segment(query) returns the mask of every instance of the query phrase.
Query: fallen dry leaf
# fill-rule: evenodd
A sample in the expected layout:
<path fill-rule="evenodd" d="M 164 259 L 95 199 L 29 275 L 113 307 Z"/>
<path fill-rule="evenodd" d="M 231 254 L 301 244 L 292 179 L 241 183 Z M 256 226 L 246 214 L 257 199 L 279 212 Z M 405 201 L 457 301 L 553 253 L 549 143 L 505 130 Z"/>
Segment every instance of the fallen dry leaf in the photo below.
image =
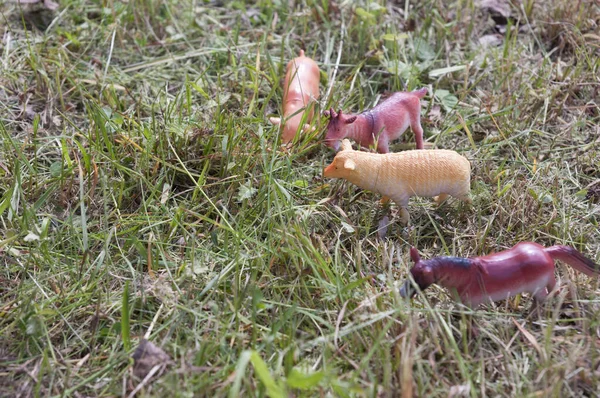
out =
<path fill-rule="evenodd" d="M 449 398 L 458 397 L 468 397 L 470 392 L 470 386 L 469 384 L 465 384 L 463 385 L 455 385 L 451 387 L 450 387 L 448 395 Z"/>
<path fill-rule="evenodd" d="M 545 353 L 542 349 L 540 345 L 538 343 L 536 338 L 528 331 L 513 318 L 512 319 L 513 323 L 516 325 L 519 330 L 532 345 L 538 352 L 543 359 L 545 360 Z"/>
<path fill-rule="evenodd" d="M 478 39 L 478 41 L 481 46 L 485 48 L 490 47 L 496 47 L 502 44 L 503 38 L 503 36 L 498 34 L 489 34 L 483 36 Z"/>
<path fill-rule="evenodd" d="M 442 119 L 441 112 L 441 107 L 438 105 L 433 105 L 430 110 L 427 116 L 432 121 L 439 121 Z"/>
<path fill-rule="evenodd" d="M 59 4 L 51 0 L 17 0 L 18 3 L 23 4 L 33 4 L 42 3 L 45 8 L 49 10 L 56 10 L 59 6 Z"/>
<path fill-rule="evenodd" d="M 136 377 L 143 379 L 155 366 L 159 365 L 163 368 L 157 373 L 161 373 L 163 369 L 172 362 L 168 354 L 148 340 L 142 339 L 132 356 L 134 360 L 133 372 Z"/>
<path fill-rule="evenodd" d="M 492 18 L 497 24 L 502 25 L 506 25 L 508 19 L 511 15 L 510 5 L 508 0 L 481 0 L 479 3 L 479 8 L 489 13 Z"/>
<path fill-rule="evenodd" d="M 378 226 L 377 233 L 379 238 L 384 240 L 387 234 L 389 224 L 390 226 L 390 221 L 388 216 L 386 215 L 379 221 Z"/>

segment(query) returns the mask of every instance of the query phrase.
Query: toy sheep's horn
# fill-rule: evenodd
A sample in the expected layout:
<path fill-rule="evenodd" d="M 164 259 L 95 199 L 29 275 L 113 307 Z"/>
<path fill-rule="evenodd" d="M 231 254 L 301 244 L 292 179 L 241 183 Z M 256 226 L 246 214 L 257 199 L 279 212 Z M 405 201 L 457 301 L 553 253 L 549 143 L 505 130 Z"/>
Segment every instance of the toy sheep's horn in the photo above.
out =
<path fill-rule="evenodd" d="M 337 115 L 338 118 L 341 118 L 342 116 L 342 110 L 341 108 Z"/>
<path fill-rule="evenodd" d="M 336 118 L 338 116 L 334 110 L 332 106 L 329 111 L 326 112 L 328 112 L 330 117 L 332 118 Z"/>
<path fill-rule="evenodd" d="M 324 116 L 326 117 L 330 117 L 331 115 L 330 111 L 329 110 L 325 110 L 323 113 Z"/>

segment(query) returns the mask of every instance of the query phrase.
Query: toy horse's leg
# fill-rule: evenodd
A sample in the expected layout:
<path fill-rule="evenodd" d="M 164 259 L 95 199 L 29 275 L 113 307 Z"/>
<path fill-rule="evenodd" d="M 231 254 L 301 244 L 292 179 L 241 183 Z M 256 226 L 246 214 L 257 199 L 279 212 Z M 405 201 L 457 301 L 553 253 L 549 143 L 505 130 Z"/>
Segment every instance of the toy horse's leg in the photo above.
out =
<path fill-rule="evenodd" d="M 546 286 L 549 295 L 550 294 L 556 289 L 556 280 L 554 274 L 552 274 Z"/>
<path fill-rule="evenodd" d="M 544 287 L 540 289 L 533 295 L 533 303 L 530 309 L 530 314 L 535 314 L 536 317 L 540 318 L 542 314 L 541 310 L 544 302 L 548 295 L 548 291 L 546 287 Z"/>

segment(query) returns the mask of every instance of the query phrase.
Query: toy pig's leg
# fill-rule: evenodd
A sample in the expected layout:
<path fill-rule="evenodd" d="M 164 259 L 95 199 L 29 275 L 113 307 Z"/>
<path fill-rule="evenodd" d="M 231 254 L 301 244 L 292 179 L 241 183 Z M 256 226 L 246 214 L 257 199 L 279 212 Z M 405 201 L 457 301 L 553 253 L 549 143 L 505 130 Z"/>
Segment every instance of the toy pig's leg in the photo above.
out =
<path fill-rule="evenodd" d="M 377 152 L 382 154 L 389 153 L 389 141 L 386 135 L 384 135 L 385 131 L 379 136 L 379 138 L 377 142 Z"/>
<path fill-rule="evenodd" d="M 424 148 L 423 137 L 423 131 L 422 127 L 420 123 L 420 110 L 419 108 L 419 112 L 414 112 L 417 114 L 413 116 L 411 112 L 411 128 L 415 136 L 416 148 L 418 149 L 422 149 Z"/>

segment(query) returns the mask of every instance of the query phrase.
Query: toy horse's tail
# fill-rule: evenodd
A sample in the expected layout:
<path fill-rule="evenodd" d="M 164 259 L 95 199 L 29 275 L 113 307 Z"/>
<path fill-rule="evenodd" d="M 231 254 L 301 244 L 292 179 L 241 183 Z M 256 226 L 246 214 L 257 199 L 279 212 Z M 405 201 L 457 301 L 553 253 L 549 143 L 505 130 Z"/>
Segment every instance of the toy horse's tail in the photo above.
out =
<path fill-rule="evenodd" d="M 592 277 L 600 276 L 600 265 L 596 264 L 591 260 L 582 255 L 581 253 L 572 247 L 560 245 L 549 247 L 543 250 L 550 255 L 554 259 L 560 260 L 570 265 L 578 271 Z"/>
<path fill-rule="evenodd" d="M 421 99 L 422 98 L 426 95 L 428 91 L 427 88 L 420 88 L 422 89 L 415 90 L 411 92 L 413 94 L 419 98 Z"/>

